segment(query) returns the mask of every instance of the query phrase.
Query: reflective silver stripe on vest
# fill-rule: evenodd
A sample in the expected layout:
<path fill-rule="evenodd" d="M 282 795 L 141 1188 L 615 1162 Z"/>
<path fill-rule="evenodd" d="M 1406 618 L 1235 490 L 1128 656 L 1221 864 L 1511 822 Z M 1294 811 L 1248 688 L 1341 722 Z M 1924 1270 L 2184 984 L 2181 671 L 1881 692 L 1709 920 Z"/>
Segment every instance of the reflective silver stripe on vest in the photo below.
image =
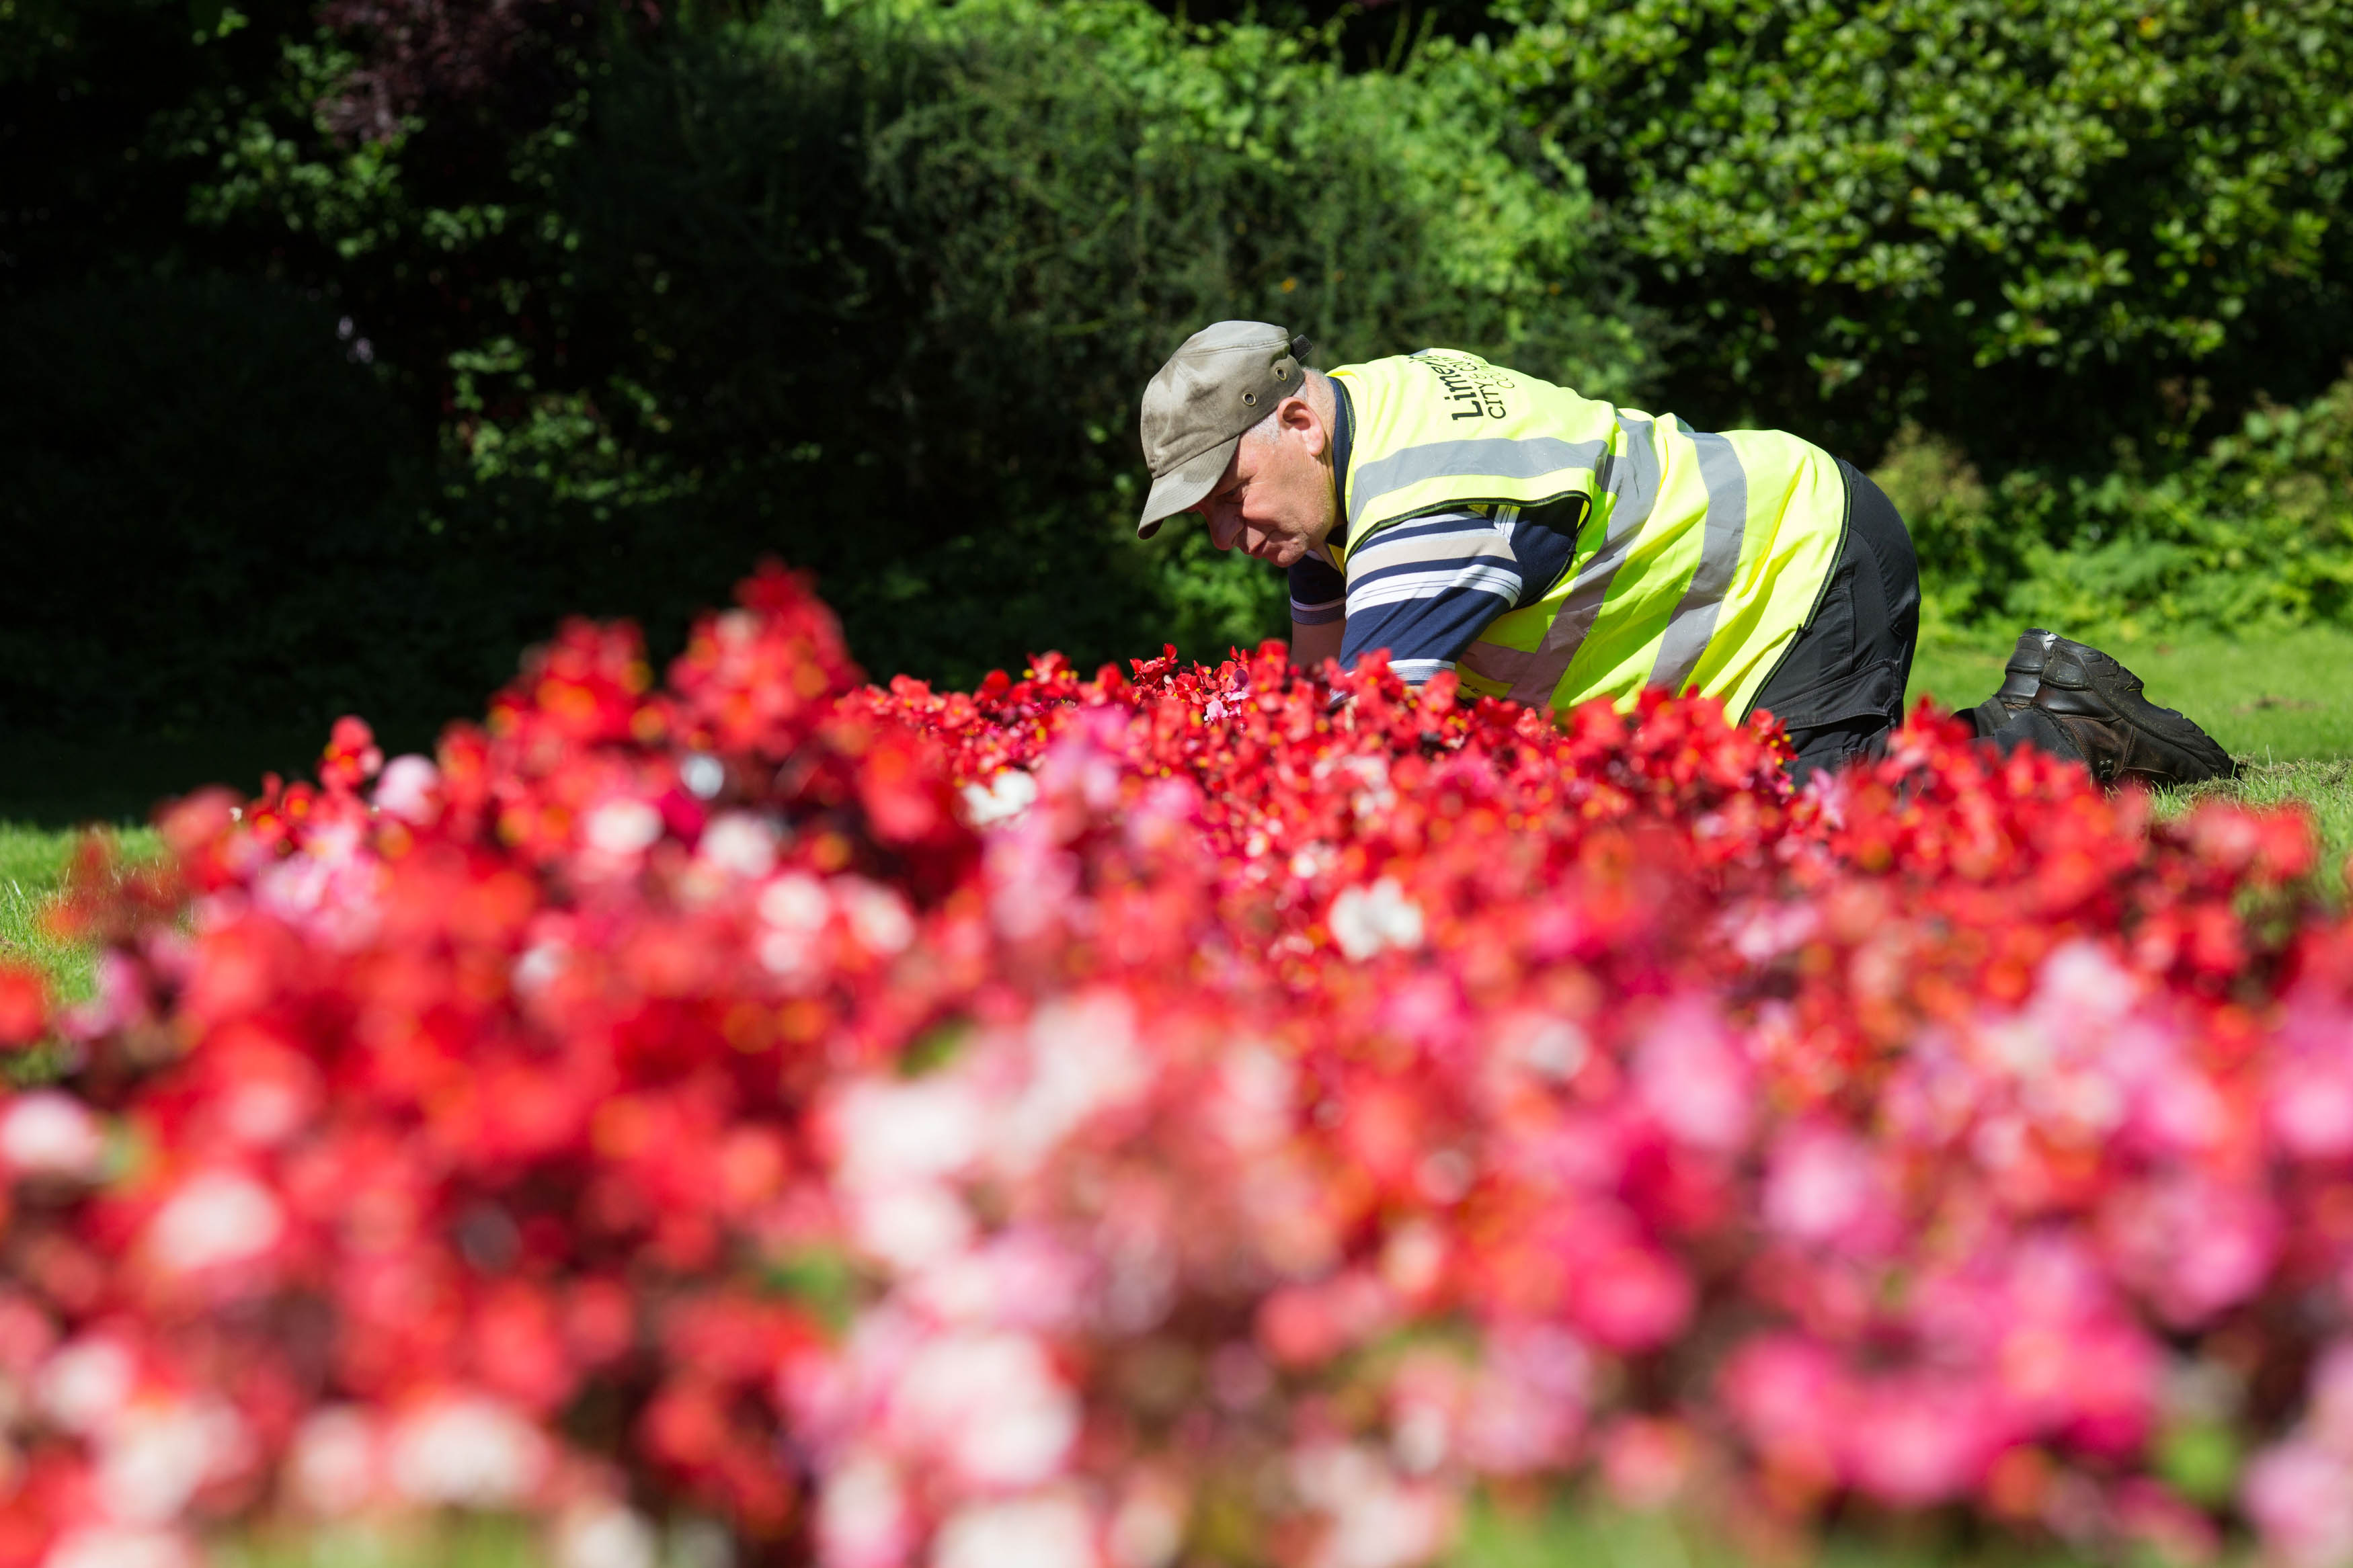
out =
<path fill-rule="evenodd" d="M 1362 521 L 1369 505 L 1386 496 L 1432 479 L 1464 476 L 1487 476 L 1530 480 L 1564 469 L 1592 469 L 1608 450 L 1601 439 L 1574 442 L 1546 436 L 1524 439 L 1491 438 L 1430 442 L 1409 447 L 1359 467 L 1350 479 L 1349 522 L 1352 531 Z"/>
<path fill-rule="evenodd" d="M 1521 651 L 1474 641 L 1459 661 L 1461 667 L 1508 686 L 1507 697 L 1528 706 L 1547 707 L 1559 682 L 1598 618 L 1614 576 L 1653 510 L 1662 488 L 1662 472 L 1652 442 L 1654 423 L 1619 416 L 1621 451 L 1602 457 L 1596 489 L 1614 497 L 1604 541 L 1582 564 L 1537 648 Z"/>
<path fill-rule="evenodd" d="M 1708 496 L 1700 560 L 1692 580 L 1667 626 L 1650 681 L 1680 695 L 1714 634 L 1724 599 L 1733 584 L 1743 552 L 1747 517 L 1746 478 L 1736 451 L 1722 434 L 1691 433 L 1699 458 L 1699 472 Z"/>

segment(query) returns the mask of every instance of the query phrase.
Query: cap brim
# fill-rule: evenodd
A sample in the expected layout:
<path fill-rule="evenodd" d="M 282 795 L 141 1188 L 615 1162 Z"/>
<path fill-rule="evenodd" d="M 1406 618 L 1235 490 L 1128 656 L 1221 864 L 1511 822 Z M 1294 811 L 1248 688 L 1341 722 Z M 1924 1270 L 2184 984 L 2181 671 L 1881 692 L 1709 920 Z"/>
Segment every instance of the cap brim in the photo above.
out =
<path fill-rule="evenodd" d="M 1152 538 L 1166 519 L 1191 508 L 1208 495 L 1224 473 L 1241 438 L 1239 435 L 1210 448 L 1155 480 L 1145 502 L 1137 528 L 1138 538 Z"/>

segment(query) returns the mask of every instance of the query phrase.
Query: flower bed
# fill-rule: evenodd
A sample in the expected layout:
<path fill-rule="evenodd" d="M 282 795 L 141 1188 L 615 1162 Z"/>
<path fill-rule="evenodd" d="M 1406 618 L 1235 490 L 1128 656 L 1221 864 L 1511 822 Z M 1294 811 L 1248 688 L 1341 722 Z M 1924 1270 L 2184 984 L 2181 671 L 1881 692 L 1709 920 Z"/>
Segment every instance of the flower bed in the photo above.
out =
<path fill-rule="evenodd" d="M 862 688 L 826 611 L 775 571 L 703 626 L 659 689 L 629 630 L 573 624 L 437 759 L 382 759 L 357 721 L 338 724 L 317 784 L 192 798 L 166 815 L 167 867 L 84 882 L 61 918 L 103 947 L 99 1000 L 57 1013 L 26 974 L 0 976 L 0 1037 L 63 1040 L 64 1080 L 0 1100 L 8 1266 L 0 1296 L 0 1563 L 175 1563 L 216 1524 L 460 1507 L 543 1517 L 556 1562 L 593 1568 L 649 1563 L 657 1520 L 714 1515 L 759 1559 L 860 1568 L 1257 1562 L 1379 1568 L 1440 1554 L 1468 1489 L 1589 1476 L 1634 1503 L 1683 1497 L 1779 1529 L 1844 1509 L 1957 1509 L 2086 1545 L 2139 1542 L 2194 1561 L 2240 1522 L 2307 1568 L 2353 1558 L 2353 934 L 2312 900 L 2313 838 L 2301 817 L 2208 806 L 2174 824 L 2031 752 L 1994 760 L 1924 712 L 1877 764 L 1792 796 L 1768 720 L 1736 728 L 1703 700 L 1541 716 L 1367 669 L 1309 680 L 1271 647 L 1208 669 L 1164 658 L 1083 679 L 1054 658 L 968 693 Z"/>

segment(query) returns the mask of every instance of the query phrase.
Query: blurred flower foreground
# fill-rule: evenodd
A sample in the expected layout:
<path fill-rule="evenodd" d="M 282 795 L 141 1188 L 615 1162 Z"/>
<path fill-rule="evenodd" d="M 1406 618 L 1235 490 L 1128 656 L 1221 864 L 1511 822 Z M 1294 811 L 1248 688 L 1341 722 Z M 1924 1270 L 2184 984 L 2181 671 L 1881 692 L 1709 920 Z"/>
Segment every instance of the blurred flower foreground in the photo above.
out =
<path fill-rule="evenodd" d="M 60 1007 L 23 971 L 0 976 L 0 1037 L 54 1063 L 51 1080 L 0 1098 L 0 1564 L 173 1566 L 249 1526 L 476 1510 L 529 1518 L 565 1568 L 646 1568 L 681 1519 L 727 1531 L 743 1560 L 856 1568 L 1155 1568 L 1181 1562 L 1403 1568 L 1443 1553 L 1473 1492 L 1530 1497 L 1570 1481 L 1798 1538 L 1828 1515 L 1944 1510 L 2082 1548 L 2200 1561 L 2242 1531 L 2297 1568 L 2353 1559 L 2353 927 L 2323 904 L 2305 821 L 2209 805 L 2175 823 L 2031 753 L 1993 763 L 1924 711 L 1878 764 L 1793 796 L 1769 720 L 1736 728 L 1702 700 L 1542 716 L 1369 669 L 1309 680 L 1272 646 L 1210 669 L 1161 658 L 1082 679 L 1052 657 L 968 694 L 861 687 L 830 616 L 798 579 L 768 570 L 703 625 L 659 689 L 630 629 L 572 624 L 434 758 L 381 758 L 357 720 L 338 725 L 318 783 L 188 799 L 165 815 L 166 865 L 110 868 L 93 842 L 58 921 L 103 950 L 96 1001 Z"/>

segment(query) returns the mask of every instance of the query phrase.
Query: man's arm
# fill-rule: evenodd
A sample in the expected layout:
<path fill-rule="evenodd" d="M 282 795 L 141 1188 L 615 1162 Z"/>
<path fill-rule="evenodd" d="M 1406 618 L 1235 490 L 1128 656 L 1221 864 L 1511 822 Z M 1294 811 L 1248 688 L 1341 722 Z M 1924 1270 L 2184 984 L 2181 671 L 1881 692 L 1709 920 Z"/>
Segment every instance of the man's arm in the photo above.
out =
<path fill-rule="evenodd" d="M 1292 624 L 1290 656 L 1293 667 L 1311 671 L 1318 668 L 1327 659 L 1336 659 L 1341 652 L 1345 626 L 1345 619 L 1321 623 L 1303 623 L 1294 618 Z"/>
<path fill-rule="evenodd" d="M 1291 660 L 1294 667 L 1311 671 L 1320 667 L 1324 660 L 1340 657 L 1345 624 L 1345 584 L 1340 571 L 1312 554 L 1291 566 L 1288 573 L 1292 619 Z"/>
<path fill-rule="evenodd" d="M 1366 651 L 1388 648 L 1392 669 L 1409 684 L 1419 685 L 1442 669 L 1451 668 L 1461 653 L 1493 619 L 1517 606 L 1525 584 L 1513 540 L 1520 517 L 1514 507 L 1500 521 L 1472 510 L 1411 517 L 1382 529 L 1352 547 L 1345 598 L 1341 663 L 1351 668 Z"/>

